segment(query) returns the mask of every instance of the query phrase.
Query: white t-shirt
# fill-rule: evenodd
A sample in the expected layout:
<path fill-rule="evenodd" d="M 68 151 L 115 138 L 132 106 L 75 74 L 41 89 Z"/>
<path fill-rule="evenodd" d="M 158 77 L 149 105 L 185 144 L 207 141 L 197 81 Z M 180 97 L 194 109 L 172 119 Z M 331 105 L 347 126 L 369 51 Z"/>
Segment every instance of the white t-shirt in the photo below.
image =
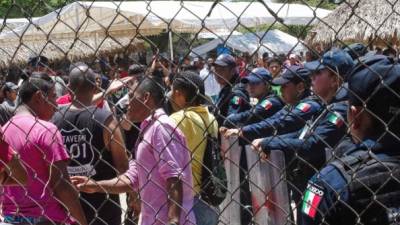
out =
<path fill-rule="evenodd" d="M 200 71 L 200 77 L 203 79 L 205 88 L 205 94 L 211 97 L 212 96 L 217 96 L 219 93 L 221 88 L 217 81 L 216 81 L 214 73 L 213 73 L 209 70 L 207 66 L 203 66 L 205 67 Z"/>

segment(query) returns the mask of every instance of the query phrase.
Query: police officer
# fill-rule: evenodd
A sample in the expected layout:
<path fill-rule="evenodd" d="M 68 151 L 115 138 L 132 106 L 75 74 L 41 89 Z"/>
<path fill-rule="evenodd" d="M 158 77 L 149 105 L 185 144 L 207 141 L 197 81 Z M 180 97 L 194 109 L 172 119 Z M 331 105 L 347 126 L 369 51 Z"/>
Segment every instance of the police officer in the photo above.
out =
<path fill-rule="evenodd" d="M 216 81 L 220 84 L 221 90 L 218 96 L 216 103 L 216 107 L 214 113 L 217 119 L 219 125 L 222 125 L 227 116 L 233 114 L 239 113 L 250 109 L 250 104 L 249 96 L 243 84 L 240 83 L 238 72 L 236 65 L 235 58 L 228 54 L 220 54 L 212 65 L 214 69 Z"/>
<path fill-rule="evenodd" d="M 399 193 L 400 188 L 399 177 L 400 164 L 398 147 L 400 143 L 399 139 L 400 133 L 400 97 L 400 66 L 385 56 L 373 56 L 365 59 L 353 69 L 348 79 L 349 93 L 348 121 L 351 135 L 355 144 L 346 152 L 344 157 L 338 159 L 329 164 L 310 179 L 304 194 L 299 221 L 304 225 L 321 224 L 340 225 L 355 224 L 366 224 L 370 225 L 381 224 L 398 224 L 398 213 L 400 208 Z"/>
<path fill-rule="evenodd" d="M 284 103 L 280 97 L 273 93 L 270 84 L 272 80 L 272 76 L 264 67 L 259 67 L 252 70 L 250 74 L 241 80 L 242 84 L 247 84 L 247 89 L 251 97 L 257 99 L 257 104 L 252 108 L 246 111 L 240 113 L 229 115 L 227 119 L 224 124 L 224 127 L 240 127 L 244 125 L 255 123 L 260 121 L 271 116 L 284 107 Z"/>
<path fill-rule="evenodd" d="M 323 103 L 324 111 L 317 117 L 306 124 L 303 129 L 297 132 L 284 135 L 274 136 L 253 141 L 253 147 L 257 148 L 267 154 L 274 150 L 279 150 L 285 152 L 286 162 L 291 162 L 288 176 L 291 185 L 296 186 L 291 188 L 294 200 L 298 202 L 306 186 L 308 179 L 320 168 L 326 163 L 326 151 L 331 152 L 342 139 L 346 137 L 346 124 L 345 120 L 347 111 L 347 90 L 343 82 L 345 76 L 354 66 L 352 58 L 344 51 L 340 49 L 332 49 L 323 55 L 321 60 L 306 63 L 304 66 L 312 71 L 312 85 L 314 93 L 321 99 Z"/>
<path fill-rule="evenodd" d="M 234 57 L 228 54 L 220 54 L 213 64 L 213 67 L 216 80 L 221 85 L 221 90 L 217 99 L 216 104 L 217 108 L 213 111 L 219 125 L 222 125 L 229 115 L 240 113 L 250 109 L 250 103 L 249 96 L 243 84 L 240 83 L 237 66 Z M 251 215 L 246 207 L 244 206 L 251 205 L 251 198 L 249 195 L 249 186 L 246 179 L 246 175 L 244 172 L 247 168 L 247 161 L 245 151 L 241 151 L 239 166 L 244 169 L 241 170 L 239 175 L 241 182 L 240 192 L 241 218 L 242 225 L 250 224 L 251 220 Z"/>
<path fill-rule="evenodd" d="M 257 123 L 251 124 L 244 126 L 240 129 L 232 129 L 224 133 L 227 136 L 238 134 L 246 140 L 253 141 L 254 139 L 271 136 L 275 134 L 282 134 L 294 132 L 302 128 L 305 124 L 305 122 L 322 111 L 322 102 L 316 97 L 311 95 L 309 88 L 310 70 L 296 66 L 291 66 L 279 77 L 273 80 L 272 84 L 281 85 L 282 95 L 283 99 L 287 105 L 271 117 L 265 119 Z"/>
<path fill-rule="evenodd" d="M 353 60 L 357 61 L 357 59 L 365 55 L 368 51 L 367 47 L 364 44 L 360 43 L 354 43 L 343 47 L 343 50 L 347 52 L 351 57 Z"/>

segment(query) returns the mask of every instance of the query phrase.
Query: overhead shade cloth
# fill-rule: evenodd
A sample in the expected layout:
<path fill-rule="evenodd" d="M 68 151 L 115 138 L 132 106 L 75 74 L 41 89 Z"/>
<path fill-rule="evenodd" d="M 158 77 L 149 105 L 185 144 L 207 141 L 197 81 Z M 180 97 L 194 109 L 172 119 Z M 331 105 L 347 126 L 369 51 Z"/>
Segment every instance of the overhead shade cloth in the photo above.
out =
<path fill-rule="evenodd" d="M 196 56 L 205 56 L 210 51 L 214 49 L 220 44 L 226 43 L 225 45 L 233 49 L 237 50 L 241 52 L 248 52 L 252 55 L 257 50 L 260 55 L 265 52 L 274 53 L 278 54 L 281 53 L 287 54 L 289 52 L 296 52 L 305 51 L 306 49 L 299 39 L 279 30 L 269 30 L 267 33 L 263 32 L 252 33 L 248 33 L 240 35 L 231 36 L 225 40 L 224 37 L 218 38 L 204 44 L 196 47 L 192 49 L 191 55 Z"/>
<path fill-rule="evenodd" d="M 252 27 L 263 24 L 268 24 L 276 22 L 277 18 L 269 12 L 271 11 L 281 18 L 285 24 L 307 24 L 317 22 L 319 18 L 327 16 L 330 12 L 329 10 L 319 9 L 305 5 L 297 4 L 267 3 L 263 4 L 259 2 L 220 2 L 214 5 L 214 2 L 186 1 L 151 1 L 147 2 L 143 1 L 106 2 L 97 1 L 93 2 L 81 2 L 81 4 L 97 7 L 110 8 L 142 15 L 146 15 L 153 25 L 169 28 L 176 32 L 197 32 L 203 29 L 207 30 L 222 29 L 233 29 L 240 24 Z"/>
<path fill-rule="evenodd" d="M 103 49 L 124 48 L 126 44 L 132 44 L 132 40 L 150 35 L 155 35 L 167 30 L 175 32 L 187 32 L 194 33 L 221 30 L 233 31 L 240 25 L 251 27 L 272 23 L 277 20 L 276 14 L 286 24 L 306 24 L 315 22 L 319 18 L 326 16 L 330 11 L 321 9 L 317 9 L 303 5 L 295 4 L 262 3 L 258 2 L 221 2 L 214 4 L 214 2 L 180 1 L 126 1 L 120 2 L 112 1 L 108 2 L 94 1 L 90 2 L 75 2 L 41 17 L 32 19 L 27 23 L 17 27 L 11 31 L 2 30 L 0 34 L 0 64 L 20 60 L 28 55 L 50 53 L 49 58 L 68 57 L 81 54 L 96 53 L 96 49 Z"/>
<path fill-rule="evenodd" d="M 220 2 L 214 6 L 214 2 L 178 1 L 152 1 L 148 2 L 142 1 L 107 2 L 95 1 L 93 2 L 75 2 L 24 25 L 17 28 L 12 32 L 3 32 L 0 37 L 15 38 L 33 39 L 52 38 L 67 38 L 89 36 L 95 33 L 113 35 L 129 35 L 134 32 L 143 35 L 155 34 L 165 29 L 170 29 L 175 32 L 196 32 L 221 29 L 234 30 L 239 24 L 252 27 L 275 22 L 277 18 L 269 13 L 273 11 L 286 24 L 305 24 L 312 23 L 328 15 L 330 11 L 322 9 L 316 9 L 305 5 L 269 3 L 263 4 L 259 2 Z"/>

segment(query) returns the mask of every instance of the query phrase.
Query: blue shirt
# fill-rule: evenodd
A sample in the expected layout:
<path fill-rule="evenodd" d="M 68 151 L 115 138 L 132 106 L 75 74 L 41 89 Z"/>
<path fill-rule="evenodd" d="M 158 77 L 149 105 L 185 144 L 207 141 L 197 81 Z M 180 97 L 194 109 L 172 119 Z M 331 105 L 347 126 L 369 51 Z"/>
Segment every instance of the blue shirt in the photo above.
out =
<path fill-rule="evenodd" d="M 299 155 L 296 156 L 305 160 L 317 169 L 321 167 L 329 159 L 325 159 L 326 150 L 332 152 L 341 140 L 346 137 L 347 129 L 346 123 L 348 103 L 347 102 L 347 92 L 343 87 L 332 100 L 330 104 L 324 107 L 324 111 L 301 130 L 289 135 L 282 135 L 265 138 L 261 143 L 262 149 L 267 152 L 271 150 L 283 150 L 287 159 L 291 160 L 295 152 Z M 314 173 L 312 172 L 310 176 Z"/>
<path fill-rule="evenodd" d="M 284 134 L 294 132 L 300 129 L 305 125 L 306 121 L 311 120 L 315 116 L 319 114 L 322 110 L 322 105 L 319 99 L 313 96 L 310 96 L 303 99 L 300 103 L 293 107 L 289 106 L 286 106 L 272 116 L 254 124 L 247 125 L 242 128 L 242 132 L 244 139 L 251 141 L 258 138 L 267 137 L 273 135 L 280 134 Z"/>
<path fill-rule="evenodd" d="M 259 122 L 262 120 L 270 117 L 283 108 L 285 104 L 284 103 L 281 98 L 273 94 L 260 99 L 257 105 L 246 111 L 234 114 L 228 116 L 227 120 L 222 124 L 226 127 L 231 128 L 241 127 L 242 126 Z"/>
<path fill-rule="evenodd" d="M 298 210 L 301 210 L 299 221 L 303 225 L 314 225 L 321 224 L 323 220 L 327 224 L 340 224 L 351 223 L 354 218 L 349 217 L 346 211 L 354 212 L 350 207 L 350 193 L 348 181 L 336 166 L 332 162 L 324 168 L 310 179 L 304 196 L 302 204 Z M 350 148 L 345 155 L 351 155 L 355 156 L 362 151 L 368 151 L 375 152 L 378 160 L 388 156 L 389 151 L 386 147 L 375 141 L 370 139 L 366 139 L 362 143 L 348 147 Z M 334 162 L 339 163 L 344 164 L 340 159 Z M 312 193 L 313 198 L 310 198 L 310 193 Z"/>
<path fill-rule="evenodd" d="M 222 125 L 227 118 L 228 114 L 229 115 L 235 114 L 246 111 L 250 109 L 250 101 L 249 96 L 243 85 L 241 83 L 235 84 L 237 79 L 238 75 L 237 75 L 232 78 L 230 83 L 235 85 L 233 86 L 229 84 L 225 85 L 221 90 L 217 99 L 216 103 L 216 107 L 214 110 L 214 114 L 217 120 L 219 125 Z"/>

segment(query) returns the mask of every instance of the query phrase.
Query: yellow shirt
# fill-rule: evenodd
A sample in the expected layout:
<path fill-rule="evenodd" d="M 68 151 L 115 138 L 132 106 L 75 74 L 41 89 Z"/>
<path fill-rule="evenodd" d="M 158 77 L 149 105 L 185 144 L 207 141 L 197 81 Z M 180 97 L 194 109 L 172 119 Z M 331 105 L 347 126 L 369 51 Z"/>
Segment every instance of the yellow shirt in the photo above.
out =
<path fill-rule="evenodd" d="M 195 107 L 190 107 L 179 111 L 174 113 L 170 116 L 176 123 L 179 128 L 183 133 L 185 135 L 188 147 L 191 153 L 191 164 L 193 177 L 193 181 L 194 191 L 196 195 L 200 192 L 201 182 L 202 164 L 206 146 L 206 135 L 205 130 L 206 128 L 203 122 L 203 119 L 206 124 L 208 128 L 208 132 L 217 138 L 218 132 L 218 125 L 216 120 L 214 116 L 209 112 L 207 107 L 203 106 L 199 106 Z"/>

